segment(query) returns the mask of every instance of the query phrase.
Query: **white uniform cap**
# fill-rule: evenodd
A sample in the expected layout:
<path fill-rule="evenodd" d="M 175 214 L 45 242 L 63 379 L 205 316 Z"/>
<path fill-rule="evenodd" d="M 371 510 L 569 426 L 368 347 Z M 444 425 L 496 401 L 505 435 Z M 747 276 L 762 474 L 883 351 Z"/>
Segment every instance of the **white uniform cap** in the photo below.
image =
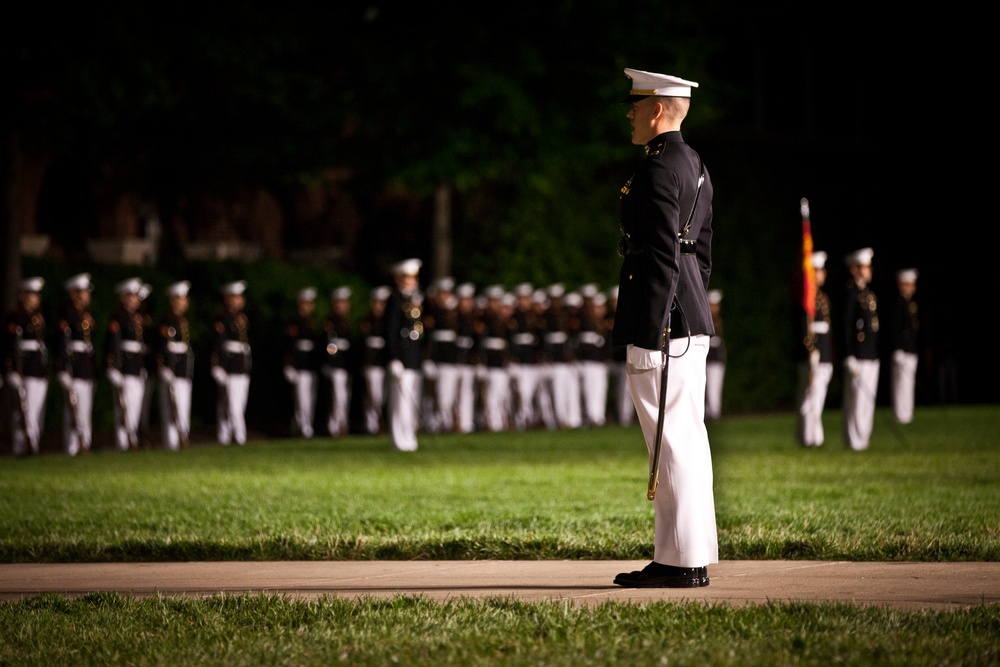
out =
<path fill-rule="evenodd" d="M 422 260 L 415 258 L 410 259 L 403 260 L 393 265 L 392 270 L 393 275 L 400 276 L 398 275 L 417 276 L 422 266 Z"/>
<path fill-rule="evenodd" d="M 119 295 L 128 294 L 140 294 L 143 289 L 143 282 L 141 279 L 133 277 L 120 282 L 116 285 L 115 290 Z"/>
<path fill-rule="evenodd" d="M 529 296 L 533 293 L 534 289 L 531 283 L 527 282 L 523 282 L 518 284 L 514 286 L 513 292 L 515 295 L 520 297 L 525 296 Z"/>
<path fill-rule="evenodd" d="M 246 281 L 241 280 L 225 284 L 220 292 L 224 295 L 241 295 L 245 292 L 247 285 Z"/>
<path fill-rule="evenodd" d="M 698 83 L 673 76 L 629 68 L 625 68 L 624 72 L 632 81 L 632 86 L 627 101 L 634 101 L 641 98 L 651 96 L 678 97 L 690 97 L 692 87 L 698 87 Z"/>
<path fill-rule="evenodd" d="M 32 277 L 22 280 L 19 286 L 20 290 L 25 292 L 40 293 L 44 286 L 44 278 L 40 277 Z"/>
<path fill-rule="evenodd" d="M 564 304 L 569 307 L 573 308 L 577 308 L 583 305 L 583 296 L 578 292 L 574 291 L 566 294 L 564 298 Z"/>
<path fill-rule="evenodd" d="M 513 293 L 506 292 L 501 296 L 500 300 L 503 305 L 508 307 L 512 307 L 516 306 L 517 299 Z"/>
<path fill-rule="evenodd" d="M 708 299 L 710 304 L 719 304 L 723 298 L 723 294 L 721 290 L 717 289 L 712 289 L 707 292 Z"/>
<path fill-rule="evenodd" d="M 608 299 L 617 299 L 619 294 L 619 288 L 617 285 L 608 289 L 607 293 Z"/>
<path fill-rule="evenodd" d="M 317 293 L 316 288 L 312 287 L 307 287 L 301 289 L 297 294 L 297 301 L 315 301 Z"/>
<path fill-rule="evenodd" d="M 172 297 L 176 296 L 185 297 L 188 295 L 190 288 L 190 281 L 179 281 L 168 286 L 167 291 L 168 296 Z"/>
<path fill-rule="evenodd" d="M 455 282 L 453 278 L 447 276 L 436 279 L 433 284 L 433 286 L 436 290 L 446 292 L 453 292 L 455 288 Z"/>
<path fill-rule="evenodd" d="M 488 286 L 484 290 L 484 294 L 487 299 L 501 299 L 505 292 L 504 286 L 497 284 Z"/>
<path fill-rule="evenodd" d="M 469 282 L 460 284 L 456 288 L 456 292 L 457 296 L 467 298 L 475 296 L 475 291 L 476 289 L 474 284 Z"/>
<path fill-rule="evenodd" d="M 849 266 L 866 266 L 871 264 L 873 256 L 873 249 L 869 247 L 866 247 L 849 254 L 845 258 L 845 264 Z"/>
<path fill-rule="evenodd" d="M 370 299 L 374 301 L 383 301 L 387 300 L 391 293 L 391 288 L 387 286 L 383 285 L 373 288 L 371 291 Z"/>
<path fill-rule="evenodd" d="M 597 285 L 593 283 L 589 283 L 581 286 L 579 291 L 581 295 L 585 298 L 592 298 L 597 295 L 599 289 Z"/>
<path fill-rule="evenodd" d="M 352 296 L 353 292 L 350 286 L 341 286 L 334 289 L 331 294 L 331 298 L 335 300 L 348 300 Z"/>
<path fill-rule="evenodd" d="M 812 264 L 815 269 L 825 269 L 825 266 L 827 258 L 827 253 L 823 251 L 817 251 L 812 254 Z"/>
<path fill-rule="evenodd" d="M 78 290 L 92 290 L 91 274 L 87 273 L 81 273 L 69 278 L 64 284 L 64 286 L 67 291 Z"/>
<path fill-rule="evenodd" d="M 918 277 L 918 270 L 914 268 L 907 269 L 903 269 L 898 272 L 896 277 L 898 282 L 913 282 L 915 283 Z"/>
<path fill-rule="evenodd" d="M 547 294 L 545 290 L 539 289 L 535 290 L 532 296 L 533 302 L 543 305 L 548 306 L 549 302 Z"/>
<path fill-rule="evenodd" d="M 549 297 L 553 297 L 557 298 L 562 297 L 565 293 L 565 288 L 563 284 L 559 283 L 556 283 L 549 286 L 547 292 Z"/>
<path fill-rule="evenodd" d="M 603 293 L 599 292 L 592 297 L 592 301 L 594 305 L 602 306 L 606 304 L 607 300 L 607 296 Z"/>

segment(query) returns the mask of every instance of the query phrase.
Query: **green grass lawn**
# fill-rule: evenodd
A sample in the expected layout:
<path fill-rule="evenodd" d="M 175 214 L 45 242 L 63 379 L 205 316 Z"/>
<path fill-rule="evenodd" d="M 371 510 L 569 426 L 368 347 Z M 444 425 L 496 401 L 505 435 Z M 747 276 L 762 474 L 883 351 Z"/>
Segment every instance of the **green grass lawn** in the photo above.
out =
<path fill-rule="evenodd" d="M 647 466 L 638 427 L 590 430 L 422 437 L 417 453 L 394 453 L 384 438 L 253 441 L 245 447 L 198 446 L 186 451 L 103 452 L 76 459 L 60 456 L 0 460 L 0 562 L 147 561 L 211 559 L 645 559 L 651 555 L 652 509 L 645 497 Z M 178 598 L 136 599 L 101 592 L 73 600 L 51 595 L 0 604 L 0 665 L 327 665 L 331 664 L 476 665 L 996 665 L 1000 659 L 1000 611 L 996 605 L 963 610 L 911 612 L 833 604 L 771 604 L 737 608 L 689 603 L 605 604 L 595 608 L 500 599 L 433 602 L 420 598 L 299 601 L 268 595 L 224 595 L 202 600 Z M 828 444 L 814 451 L 793 444 L 793 415 L 733 416 L 711 424 L 721 559 L 996 561 L 1000 553 L 1000 406 L 921 408 L 911 426 L 894 425 L 887 410 L 878 411 L 870 451 L 854 453 L 841 446 L 838 411 L 826 415 Z"/>

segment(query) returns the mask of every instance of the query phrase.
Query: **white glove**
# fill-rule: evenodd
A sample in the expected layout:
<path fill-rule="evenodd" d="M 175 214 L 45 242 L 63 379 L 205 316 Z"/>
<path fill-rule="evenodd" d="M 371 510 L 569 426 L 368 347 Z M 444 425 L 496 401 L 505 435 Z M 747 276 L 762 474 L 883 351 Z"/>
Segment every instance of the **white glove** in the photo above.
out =
<path fill-rule="evenodd" d="M 394 379 L 398 379 L 402 378 L 404 371 L 404 367 L 402 361 L 397 359 L 394 359 L 389 362 L 388 367 L 389 373 Z"/>
<path fill-rule="evenodd" d="M 857 358 L 853 356 L 845 357 L 844 363 L 845 367 L 848 372 L 853 378 L 857 378 L 860 374 L 860 370 Z"/>
<path fill-rule="evenodd" d="M 438 378 L 438 369 L 436 363 L 430 360 L 424 360 L 422 364 L 422 368 L 424 376 L 428 379 L 433 380 Z"/>
<path fill-rule="evenodd" d="M 812 367 L 815 368 L 819 365 L 821 355 L 819 350 L 814 349 L 809 352 L 809 362 Z"/>
<path fill-rule="evenodd" d="M 160 368 L 158 374 L 162 382 L 167 383 L 172 383 L 175 379 L 175 375 L 173 371 L 165 366 Z"/>
<path fill-rule="evenodd" d="M 72 385 L 72 377 L 68 371 L 62 371 L 57 374 L 58 379 L 60 383 L 67 391 L 71 389 Z"/>
<path fill-rule="evenodd" d="M 214 366 L 211 371 L 211 374 L 213 378 L 219 385 L 223 385 L 227 383 L 228 376 L 227 372 L 219 366 Z"/>
<path fill-rule="evenodd" d="M 284 366 L 283 371 L 285 379 L 291 384 L 295 384 L 298 378 L 298 371 L 294 367 L 290 366 Z"/>
<path fill-rule="evenodd" d="M 22 378 L 20 374 L 16 372 L 9 372 L 6 376 L 6 381 L 11 387 L 15 389 L 19 389 L 23 386 L 23 382 Z"/>
<path fill-rule="evenodd" d="M 114 368 L 110 368 L 106 373 L 107 377 L 114 387 L 119 388 L 123 387 L 124 381 L 124 377 L 120 371 Z"/>

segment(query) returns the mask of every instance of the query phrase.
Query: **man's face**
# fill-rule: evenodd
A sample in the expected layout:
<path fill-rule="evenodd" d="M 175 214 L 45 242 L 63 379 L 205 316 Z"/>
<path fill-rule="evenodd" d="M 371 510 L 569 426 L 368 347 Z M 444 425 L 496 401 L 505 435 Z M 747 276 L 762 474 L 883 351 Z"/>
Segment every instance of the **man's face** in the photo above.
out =
<path fill-rule="evenodd" d="M 141 300 L 138 294 L 134 293 L 125 293 L 120 296 L 122 305 L 126 312 L 130 313 L 134 313 L 138 310 Z"/>
<path fill-rule="evenodd" d="M 225 297 L 225 306 L 230 313 L 236 313 L 241 311 L 244 306 L 244 297 L 240 294 L 227 294 Z"/>
<path fill-rule="evenodd" d="M 646 145 L 656 134 L 654 127 L 654 117 L 657 107 L 655 98 L 647 97 L 631 103 L 626 114 L 632 125 L 632 131 L 631 140 L 634 145 Z"/>
<path fill-rule="evenodd" d="M 89 290 L 79 289 L 72 289 L 69 294 L 71 302 L 77 310 L 82 310 L 89 306 L 91 302 L 91 293 Z"/>
<path fill-rule="evenodd" d="M 20 302 L 25 311 L 31 313 L 37 310 L 40 304 L 40 297 L 39 293 L 31 291 L 20 291 Z"/>
<path fill-rule="evenodd" d="M 173 314 L 178 316 L 184 314 L 188 308 L 189 301 L 187 296 L 177 295 L 172 295 L 170 298 L 170 307 Z"/>

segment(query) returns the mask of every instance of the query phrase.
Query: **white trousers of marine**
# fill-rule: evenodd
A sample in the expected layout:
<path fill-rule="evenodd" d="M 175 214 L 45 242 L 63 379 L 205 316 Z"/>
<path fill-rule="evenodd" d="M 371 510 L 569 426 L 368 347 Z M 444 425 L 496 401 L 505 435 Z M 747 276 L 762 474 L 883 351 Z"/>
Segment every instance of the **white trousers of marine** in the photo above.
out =
<path fill-rule="evenodd" d="M 721 417 L 722 399 L 725 371 L 725 362 L 707 362 L 706 369 L 706 396 L 705 415 L 707 419 L 717 420 Z"/>
<path fill-rule="evenodd" d="M 437 432 L 450 433 L 455 430 L 455 418 L 457 411 L 458 392 L 460 379 L 459 367 L 455 364 L 447 363 L 437 363 L 437 377 L 435 385 L 436 399 L 436 412 L 435 416 Z"/>
<path fill-rule="evenodd" d="M 514 363 L 509 368 L 511 389 L 515 398 L 512 409 L 514 429 L 520 431 L 534 426 L 536 420 L 535 405 L 535 395 L 540 379 L 540 372 L 539 367 L 532 364 Z"/>
<path fill-rule="evenodd" d="M 824 444 L 825 435 L 822 419 L 828 389 L 833 373 L 833 364 L 828 362 L 822 362 L 811 368 L 809 363 L 802 363 L 799 367 L 799 374 L 800 396 L 797 432 L 798 441 L 804 446 L 811 447 L 817 447 Z"/>
<path fill-rule="evenodd" d="M 234 441 L 241 446 L 246 443 L 247 435 L 245 417 L 250 381 L 249 374 L 231 374 L 226 379 L 225 400 L 220 400 L 217 405 L 218 414 L 217 437 L 219 442 L 224 445 L 228 445 Z"/>
<path fill-rule="evenodd" d="M 628 384 L 625 361 L 615 361 L 610 362 L 610 390 L 612 395 L 611 404 L 612 413 L 617 423 L 622 426 L 628 426 L 632 424 L 635 418 L 635 408 L 628 389 Z"/>
<path fill-rule="evenodd" d="M 892 356 L 892 393 L 894 416 L 895 420 L 901 424 L 911 423 L 913 418 L 916 376 L 919 355 L 901 350 L 894 350 Z"/>
<path fill-rule="evenodd" d="M 181 434 L 188 440 L 190 433 L 190 421 L 192 390 L 192 380 L 185 377 L 175 377 L 171 380 L 160 380 L 160 409 L 162 438 L 164 447 L 175 451 L 180 449 Z M 171 385 L 173 390 L 174 401 L 171 400 Z"/>
<path fill-rule="evenodd" d="M 457 429 L 459 433 L 470 433 L 475 430 L 476 408 L 476 367 L 471 364 L 459 364 L 458 366 Z"/>
<path fill-rule="evenodd" d="M 608 365 L 602 361 L 587 360 L 579 362 L 578 371 L 584 412 L 583 414 L 586 425 L 594 427 L 603 426 L 606 422 L 609 375 Z"/>
<path fill-rule="evenodd" d="M 77 405 L 75 411 L 69 401 L 64 394 L 63 427 L 63 437 L 66 453 L 72 456 L 91 450 L 92 440 L 92 412 L 95 380 L 91 379 L 71 378 L 71 386 L 77 398 Z M 77 429 L 73 429 L 74 419 L 74 411 Z M 81 434 L 84 442 L 81 442 Z"/>
<path fill-rule="evenodd" d="M 334 437 L 342 437 L 349 433 L 350 408 L 351 398 L 350 373 L 346 368 L 328 368 L 325 372 L 331 388 L 331 403 L 327 426 L 329 434 Z M 311 425 L 312 413 L 309 417 Z"/>
<path fill-rule="evenodd" d="M 146 387 L 146 379 L 144 375 L 127 375 L 123 376 L 122 389 L 126 415 L 122 415 L 120 404 L 117 400 L 113 401 L 116 421 L 115 436 L 117 448 L 123 451 L 128 450 L 130 446 L 130 438 L 138 443 L 138 433 Z"/>
<path fill-rule="evenodd" d="M 710 338 L 707 334 L 671 340 L 665 403 L 665 420 L 660 446 L 659 485 L 654 501 L 654 561 L 661 564 L 683 567 L 701 567 L 718 562 L 718 541 L 714 499 L 712 462 L 708 434 L 704 419 L 705 371 Z M 628 345 L 627 350 L 627 375 L 629 388 L 646 444 L 651 464 L 654 450 L 661 380 L 662 352 Z"/>
<path fill-rule="evenodd" d="M 21 408 L 14 409 L 11 422 L 13 430 L 12 435 L 12 450 L 15 455 L 20 456 L 29 453 L 40 454 L 40 442 L 45 412 L 45 402 L 48 386 L 48 379 L 29 376 L 21 379 L 24 388 L 27 406 L 26 422 L 22 422 Z M 18 401 L 17 391 L 12 388 L 12 401 Z M 25 438 L 25 430 L 29 436 Z"/>
<path fill-rule="evenodd" d="M 386 376 L 385 367 L 372 365 L 364 367 L 366 393 L 364 407 L 366 431 L 370 434 L 378 434 L 382 426 L 385 404 L 385 390 Z"/>
<path fill-rule="evenodd" d="M 419 427 L 419 411 L 421 400 L 423 378 L 421 372 L 411 369 L 404 369 L 401 377 L 389 377 L 388 413 L 389 431 L 392 444 L 395 449 L 401 451 L 415 451 L 418 446 L 417 434 Z"/>
<path fill-rule="evenodd" d="M 880 360 L 862 360 L 855 357 L 846 357 L 844 363 L 844 396 L 843 407 L 845 444 L 852 449 L 858 451 L 867 449 L 873 428 L 873 424 L 880 370 Z"/>

